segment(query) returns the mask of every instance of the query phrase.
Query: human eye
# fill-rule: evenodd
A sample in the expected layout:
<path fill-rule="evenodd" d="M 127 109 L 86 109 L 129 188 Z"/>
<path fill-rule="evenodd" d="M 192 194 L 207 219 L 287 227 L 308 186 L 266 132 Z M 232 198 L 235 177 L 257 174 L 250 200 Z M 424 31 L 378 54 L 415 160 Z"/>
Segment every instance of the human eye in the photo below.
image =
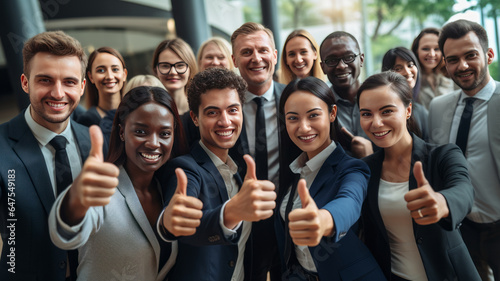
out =
<path fill-rule="evenodd" d="M 120 68 L 116 67 L 112 69 L 114 72 L 119 72 L 120 70 Z"/>
<path fill-rule="evenodd" d="M 477 53 L 471 53 L 467 55 L 466 58 L 466 59 L 470 59 L 468 60 L 473 59 L 474 59 L 479 56 L 478 55 Z"/>
<path fill-rule="evenodd" d="M 360 113 L 361 117 L 370 117 L 372 114 L 370 112 L 364 111 Z"/>
<path fill-rule="evenodd" d="M 427 52 L 430 51 L 430 48 L 426 47 L 424 47 L 422 48 L 420 49 Z"/>
<path fill-rule="evenodd" d="M 252 54 L 251 50 L 247 49 L 242 50 L 240 53 L 242 56 L 250 56 Z"/>
<path fill-rule="evenodd" d="M 269 53 L 269 49 L 267 48 L 262 48 L 260 51 L 260 53 Z"/>
<path fill-rule="evenodd" d="M 409 68 L 412 68 L 416 66 L 413 62 L 409 62 L 408 65 Z"/>
<path fill-rule="evenodd" d="M 295 116 L 291 115 L 287 117 L 286 120 L 289 121 L 295 121 L 299 119 Z"/>
<path fill-rule="evenodd" d="M 439 48 L 435 48 L 434 51 L 437 52 L 441 53 L 441 50 Z"/>
<path fill-rule="evenodd" d="M 399 72 L 398 73 L 402 71 L 403 69 L 403 67 L 402 67 L 398 65 L 398 66 L 393 67 L 393 69 L 391 69 L 395 72 Z"/>
<path fill-rule="evenodd" d="M 239 109 L 237 107 L 233 107 L 229 109 L 229 113 L 235 113 L 239 112 Z"/>
<path fill-rule="evenodd" d="M 452 58 L 446 58 L 445 60 L 447 64 L 454 64 L 458 62 L 458 58 L 454 57 L 450 57 Z"/>
<path fill-rule="evenodd" d="M 391 109 L 386 109 L 382 111 L 382 114 L 387 115 L 392 113 L 394 111 Z"/>
<path fill-rule="evenodd" d="M 135 129 L 134 132 L 134 134 L 139 135 L 144 135 L 146 134 L 145 130 L 141 129 Z"/>
<path fill-rule="evenodd" d="M 309 52 L 306 50 L 305 50 L 301 51 L 302 56 L 303 55 L 305 55 Z"/>
<path fill-rule="evenodd" d="M 96 73 L 103 73 L 106 71 L 102 68 L 100 68 L 96 70 Z"/>
<path fill-rule="evenodd" d="M 171 130 L 168 130 L 161 132 L 160 135 L 162 138 L 170 138 L 172 134 L 172 131 Z"/>
<path fill-rule="evenodd" d="M 295 56 L 295 52 L 289 52 L 288 55 L 288 57 L 294 57 Z"/>

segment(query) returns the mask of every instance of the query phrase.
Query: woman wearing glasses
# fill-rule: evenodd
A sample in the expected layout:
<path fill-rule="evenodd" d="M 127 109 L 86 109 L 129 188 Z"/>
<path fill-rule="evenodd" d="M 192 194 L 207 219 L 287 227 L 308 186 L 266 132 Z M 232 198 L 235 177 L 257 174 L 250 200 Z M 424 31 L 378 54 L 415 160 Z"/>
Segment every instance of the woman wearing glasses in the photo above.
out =
<path fill-rule="evenodd" d="M 190 46 L 183 40 L 179 38 L 176 38 L 162 41 L 155 50 L 153 57 L 153 71 L 160 80 L 174 100 L 177 106 L 180 115 L 189 111 L 188 106 L 186 93 L 185 89 L 187 84 L 194 76 L 198 71 L 196 60 L 193 52 Z"/>

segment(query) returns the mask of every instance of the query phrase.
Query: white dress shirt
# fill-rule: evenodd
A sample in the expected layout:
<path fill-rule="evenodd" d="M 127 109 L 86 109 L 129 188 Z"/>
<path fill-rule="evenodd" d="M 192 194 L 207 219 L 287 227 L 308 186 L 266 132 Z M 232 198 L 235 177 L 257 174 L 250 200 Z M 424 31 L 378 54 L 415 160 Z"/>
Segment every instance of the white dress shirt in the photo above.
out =
<path fill-rule="evenodd" d="M 268 90 L 262 96 L 265 100 L 263 106 L 265 118 L 268 159 L 268 179 L 274 183 L 277 188 L 278 186 L 279 172 L 279 140 L 278 123 L 276 103 L 274 92 L 274 81 Z M 247 91 L 245 98 L 245 102 L 243 106 L 244 120 L 250 154 L 255 158 L 255 139 L 256 115 L 257 105 L 253 100 L 257 96 Z"/>
<path fill-rule="evenodd" d="M 221 210 L 219 223 L 226 237 L 234 235 L 241 225 L 242 231 L 238 244 L 238 255 L 234 271 L 232 276 L 231 281 L 239 281 L 244 279 L 244 269 L 243 265 L 245 248 L 251 229 L 251 222 L 244 221 L 239 223 L 234 229 L 228 229 L 223 222 L 224 221 L 223 216 L 226 204 L 232 199 L 227 200 L 221 209 Z M 225 163 L 204 145 L 200 139 L 199 144 L 208 155 L 221 175 L 223 179 L 228 193 L 228 197 L 231 198 L 235 196 L 239 191 L 238 184 L 234 176 L 237 173 L 238 167 L 229 155 Z"/>
<path fill-rule="evenodd" d="M 473 206 L 471 211 L 467 218 L 478 223 L 488 223 L 500 220 L 500 184 L 499 177 L 489 141 L 487 121 L 488 115 L 487 116 L 488 103 L 496 89 L 496 82 L 490 77 L 489 83 L 474 96 L 476 99 L 473 104 L 473 113 L 471 121 L 466 151 L 469 173 L 475 193 Z M 464 99 L 469 97 L 462 90 L 453 118 L 450 134 L 450 142 L 455 143 L 460 121 L 465 105 Z"/>
<path fill-rule="evenodd" d="M 55 179 L 56 179 L 55 160 L 55 149 L 49 143 L 57 134 L 35 122 L 30 113 L 31 105 L 26 110 L 24 116 L 28 126 L 37 140 L 45 161 L 49 177 L 51 181 L 54 194 L 57 195 L 57 189 Z M 65 137 L 67 141 L 66 149 L 70 163 L 73 180 L 79 175 L 81 171 L 82 161 L 78 145 L 76 144 L 76 140 L 71 129 L 71 122 L 68 122 L 68 124 L 64 131 L 59 135 Z"/>

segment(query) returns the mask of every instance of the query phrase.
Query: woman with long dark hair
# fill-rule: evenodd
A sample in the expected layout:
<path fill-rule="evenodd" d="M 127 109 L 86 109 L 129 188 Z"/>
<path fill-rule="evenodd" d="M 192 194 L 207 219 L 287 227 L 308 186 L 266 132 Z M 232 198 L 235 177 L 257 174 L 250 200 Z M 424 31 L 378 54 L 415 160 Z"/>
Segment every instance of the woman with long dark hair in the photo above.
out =
<path fill-rule="evenodd" d="M 394 72 L 388 71 L 369 77 L 361 86 L 357 94 L 361 126 L 373 143 L 382 149 L 363 159 L 368 165 L 372 173 L 368 185 L 368 191 L 362 213 L 362 230 L 366 244 L 389 280 L 435 281 L 450 280 L 480 280 L 460 233 L 459 229 L 462 219 L 470 212 L 473 202 L 473 189 L 467 170 L 467 163 L 460 149 L 454 144 L 439 146 L 426 143 L 413 133 L 415 126 L 412 115 L 412 91 L 404 76 Z"/>
<path fill-rule="evenodd" d="M 333 93 L 326 83 L 315 77 L 309 77 L 292 81 L 284 90 L 280 100 L 279 111 L 280 121 L 286 125 L 286 132 L 282 133 L 282 149 L 287 151 L 279 155 L 286 155 L 285 164 L 290 166 L 280 177 L 280 190 L 278 195 L 275 224 L 279 250 L 282 256 L 283 279 L 289 280 L 386 280 L 373 257 L 357 236 L 352 228 L 358 219 L 366 192 L 367 183 L 370 173 L 363 161 L 348 156 L 341 147 L 348 142 L 342 138 L 336 116 L 337 110 Z"/>

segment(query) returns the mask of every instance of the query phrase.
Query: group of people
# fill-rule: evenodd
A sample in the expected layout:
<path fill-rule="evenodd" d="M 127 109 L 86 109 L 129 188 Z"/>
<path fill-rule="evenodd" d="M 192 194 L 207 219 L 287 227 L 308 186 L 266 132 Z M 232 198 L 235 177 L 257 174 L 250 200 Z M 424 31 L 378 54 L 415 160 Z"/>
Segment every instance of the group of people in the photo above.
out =
<path fill-rule="evenodd" d="M 203 43 L 196 59 L 189 45 L 179 38 L 162 41 L 153 53 L 152 75 L 137 76 L 127 82 L 127 70 L 122 56 L 109 46 L 96 49 L 87 59 L 79 42 L 61 31 L 40 33 L 27 41 L 23 49 L 24 71 L 21 77 L 22 89 L 29 95 L 31 104 L 15 118 L 0 126 L 0 143 L 5 157 L 0 163 L 0 228 L 3 244 L 0 266 L 0 280 L 410 280 L 500 280 L 500 159 L 500 84 L 490 77 L 488 67 L 494 56 L 483 27 L 466 19 L 446 24 L 442 30 L 427 28 L 416 38 L 411 49 L 400 47 L 389 50 L 383 58 L 382 72 L 359 81 L 364 55 L 354 35 L 339 30 L 328 35 L 319 46 L 306 30 L 293 31 L 285 41 L 277 83 L 273 79 L 278 58 L 272 32 L 260 24 L 247 22 L 231 35 L 231 45 L 217 37 Z M 88 111 L 77 109 L 85 91 Z"/>

